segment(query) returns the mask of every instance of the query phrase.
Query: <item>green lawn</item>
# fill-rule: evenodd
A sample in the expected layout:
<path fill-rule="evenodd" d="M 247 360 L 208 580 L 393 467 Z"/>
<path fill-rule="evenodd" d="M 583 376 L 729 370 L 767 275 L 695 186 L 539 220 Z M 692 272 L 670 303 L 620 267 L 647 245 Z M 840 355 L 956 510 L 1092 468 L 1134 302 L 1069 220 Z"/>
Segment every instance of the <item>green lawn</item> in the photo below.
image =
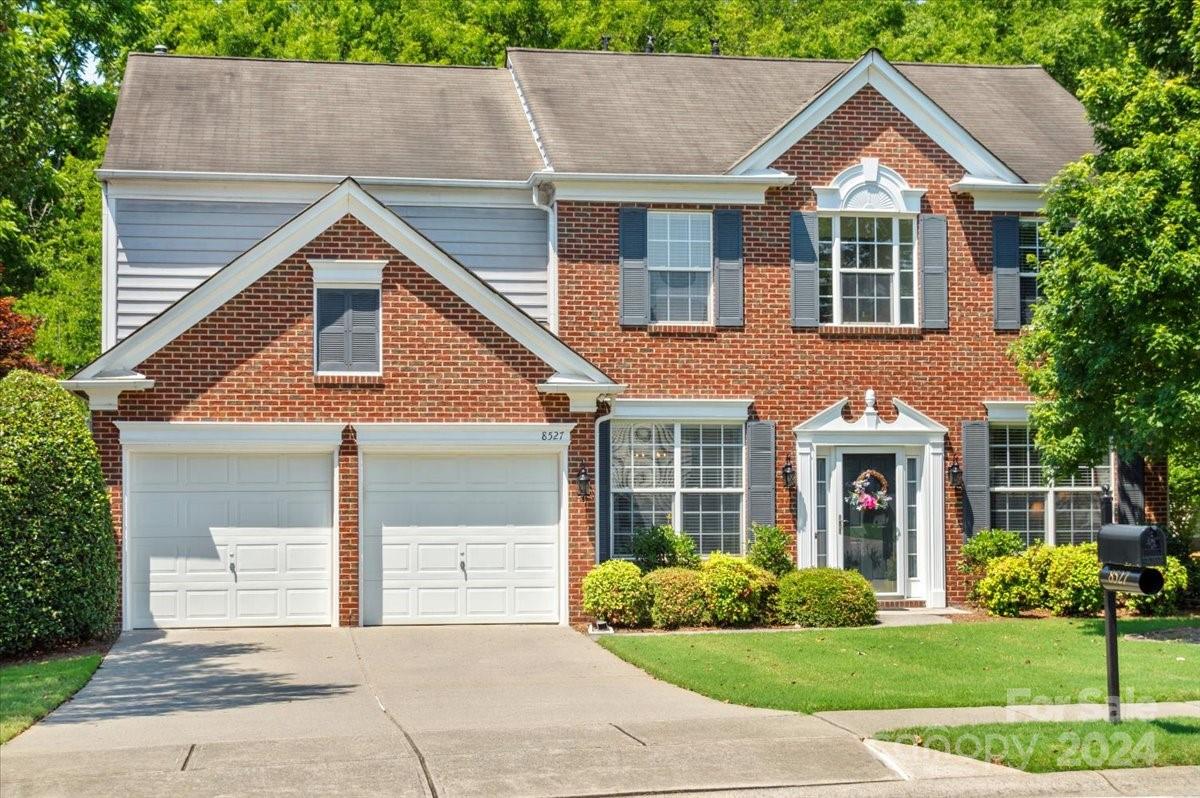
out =
<path fill-rule="evenodd" d="M 0 667 L 0 743 L 6 742 L 47 714 L 86 684 L 100 663 L 101 655 L 91 654 L 82 656 L 48 659 L 38 662 L 25 663 Z"/>
<path fill-rule="evenodd" d="M 956 754 L 1036 773 L 1075 770 L 1200 764 L 1200 718 L 1180 717 L 1145 721 L 1127 721 L 1115 726 L 1103 721 L 1089 722 L 1045 722 L 985 724 L 951 727 L 914 727 L 878 733 L 876 739 L 919 745 L 934 750 Z"/>
<path fill-rule="evenodd" d="M 1037 698 L 1060 703 L 1104 700 L 1105 672 L 1103 621 L 1099 619 L 1045 619 L 1002 621 L 891 628 L 661 635 L 620 634 L 599 639 L 602 646 L 656 677 L 716 699 L 746 705 L 809 712 L 825 710 L 1000 705 L 1029 702 Z M 1120 640 L 1122 688 L 1126 700 L 1200 700 L 1200 648 L 1192 644 Z M 1120 622 L 1121 634 L 1173 626 L 1200 625 L 1199 618 L 1183 619 L 1133 619 Z"/>

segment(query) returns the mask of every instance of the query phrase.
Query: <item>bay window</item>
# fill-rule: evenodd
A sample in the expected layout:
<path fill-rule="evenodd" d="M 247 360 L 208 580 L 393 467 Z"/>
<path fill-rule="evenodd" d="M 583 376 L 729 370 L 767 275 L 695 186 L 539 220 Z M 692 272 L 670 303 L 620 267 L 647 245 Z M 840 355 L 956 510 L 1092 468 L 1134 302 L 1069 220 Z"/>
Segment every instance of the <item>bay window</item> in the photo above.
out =
<path fill-rule="evenodd" d="M 916 325 L 915 217 L 838 215 L 820 217 L 818 221 L 819 319 L 824 324 Z"/>
<path fill-rule="evenodd" d="M 612 549 L 614 556 L 629 556 L 633 532 L 668 524 L 692 538 L 700 555 L 716 552 L 741 553 L 742 540 L 744 433 L 741 424 L 670 422 L 613 422 L 611 443 Z"/>

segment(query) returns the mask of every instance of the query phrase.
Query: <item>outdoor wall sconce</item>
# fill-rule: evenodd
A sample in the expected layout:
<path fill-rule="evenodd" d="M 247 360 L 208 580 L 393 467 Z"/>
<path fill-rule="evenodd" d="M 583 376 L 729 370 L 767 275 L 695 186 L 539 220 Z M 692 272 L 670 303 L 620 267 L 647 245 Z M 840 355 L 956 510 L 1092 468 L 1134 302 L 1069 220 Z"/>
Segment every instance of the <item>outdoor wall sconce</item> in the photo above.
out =
<path fill-rule="evenodd" d="M 795 489 L 796 485 L 795 467 L 792 462 L 792 457 L 788 455 L 784 464 L 781 469 L 781 477 L 785 486 L 789 491 Z"/>
<path fill-rule="evenodd" d="M 964 486 L 962 469 L 957 459 L 949 467 L 948 471 L 951 486 L 957 490 L 961 490 Z"/>
<path fill-rule="evenodd" d="M 580 466 L 575 479 L 580 498 L 585 500 L 589 497 L 591 488 L 591 479 L 586 464 Z"/>

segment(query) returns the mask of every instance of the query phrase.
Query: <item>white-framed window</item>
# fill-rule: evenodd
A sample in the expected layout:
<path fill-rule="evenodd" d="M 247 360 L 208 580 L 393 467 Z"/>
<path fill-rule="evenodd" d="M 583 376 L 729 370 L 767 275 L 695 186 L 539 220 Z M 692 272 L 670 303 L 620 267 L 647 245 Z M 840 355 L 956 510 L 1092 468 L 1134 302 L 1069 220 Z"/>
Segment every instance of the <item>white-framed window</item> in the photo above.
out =
<path fill-rule="evenodd" d="M 989 427 L 991 506 L 991 526 L 1016 532 L 1023 537 L 1027 546 L 1039 541 L 1051 544 L 1074 544 L 1093 541 L 1100 524 L 1101 485 L 1112 485 L 1112 463 L 1081 467 L 1066 479 L 1050 480 L 1041 465 L 1030 427 L 1019 424 L 993 424 Z"/>
<path fill-rule="evenodd" d="M 1030 218 L 1021 218 L 1019 222 L 1019 273 L 1020 313 L 1021 325 L 1032 323 L 1033 306 L 1040 297 L 1040 289 L 1038 283 L 1038 275 L 1041 263 L 1049 256 L 1043 235 L 1045 220 Z"/>
<path fill-rule="evenodd" d="M 910 580 L 918 578 L 918 543 L 917 539 L 918 521 L 918 462 L 916 457 L 906 457 L 905 469 L 906 490 L 905 495 L 905 544 L 907 576 Z"/>
<path fill-rule="evenodd" d="M 817 484 L 815 501 L 816 517 L 816 539 L 817 543 L 816 562 L 817 567 L 826 567 L 828 563 L 828 539 L 829 523 L 828 500 L 828 458 L 819 456 L 816 460 L 816 480 Z"/>
<path fill-rule="evenodd" d="M 614 556 L 628 556 L 634 531 L 668 524 L 692 538 L 702 556 L 717 551 L 741 554 L 743 539 L 744 473 L 744 425 L 690 422 L 613 422 L 611 438 L 612 546 Z"/>
<path fill-rule="evenodd" d="M 818 217 L 819 321 L 824 324 L 911 326 L 916 325 L 916 220 L 914 216 L 859 216 L 842 214 Z"/>
<path fill-rule="evenodd" d="M 707 212 L 673 212 L 652 211 L 647 214 L 647 264 L 649 277 L 650 323 L 704 324 L 711 320 L 713 259 L 712 254 L 712 214 Z"/>

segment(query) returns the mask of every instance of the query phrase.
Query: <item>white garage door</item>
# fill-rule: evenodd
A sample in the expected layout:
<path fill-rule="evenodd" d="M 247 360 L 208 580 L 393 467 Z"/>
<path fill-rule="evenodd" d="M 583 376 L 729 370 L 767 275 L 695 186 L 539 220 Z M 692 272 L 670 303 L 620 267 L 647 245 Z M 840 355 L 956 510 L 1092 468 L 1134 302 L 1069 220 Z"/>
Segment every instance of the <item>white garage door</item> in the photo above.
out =
<path fill-rule="evenodd" d="M 557 455 L 401 455 L 367 454 L 364 460 L 363 577 L 363 616 L 365 624 L 551 622 L 558 621 L 559 467 Z"/>
<path fill-rule="evenodd" d="M 332 455 L 323 453 L 269 454 L 136 454 L 131 455 L 128 501 L 131 618 L 134 627 L 256 626 L 330 623 L 331 592 Z"/>

